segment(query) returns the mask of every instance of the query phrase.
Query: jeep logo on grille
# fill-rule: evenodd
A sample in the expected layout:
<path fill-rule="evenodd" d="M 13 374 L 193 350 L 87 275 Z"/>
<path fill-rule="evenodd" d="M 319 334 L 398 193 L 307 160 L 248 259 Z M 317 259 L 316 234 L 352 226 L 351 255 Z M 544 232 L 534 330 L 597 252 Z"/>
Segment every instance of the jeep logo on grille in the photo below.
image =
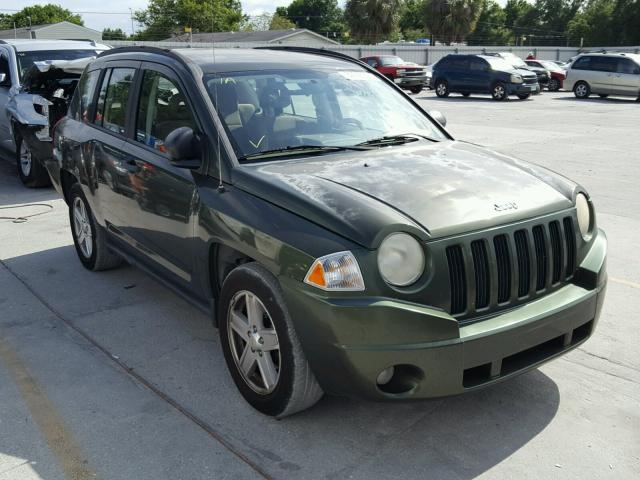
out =
<path fill-rule="evenodd" d="M 494 210 L 500 212 L 510 210 L 517 210 L 518 208 L 517 204 L 514 202 L 507 202 L 503 203 L 498 203 L 494 204 Z"/>

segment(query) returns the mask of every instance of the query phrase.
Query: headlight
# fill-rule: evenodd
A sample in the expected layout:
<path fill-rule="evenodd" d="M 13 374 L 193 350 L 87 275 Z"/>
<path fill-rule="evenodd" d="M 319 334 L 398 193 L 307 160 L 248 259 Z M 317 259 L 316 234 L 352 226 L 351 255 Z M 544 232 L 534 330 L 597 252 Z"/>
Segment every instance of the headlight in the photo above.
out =
<path fill-rule="evenodd" d="M 364 281 L 357 261 L 351 252 L 345 251 L 331 254 L 316 259 L 307 273 L 304 282 L 308 284 L 327 291 L 360 291 L 364 290 Z"/>
<path fill-rule="evenodd" d="M 510 77 L 510 82 L 512 83 L 516 83 L 518 84 L 523 83 L 523 80 L 521 76 L 519 75 L 512 74 Z"/>
<path fill-rule="evenodd" d="M 592 215 L 590 206 L 587 197 L 582 193 L 578 193 L 576 197 L 576 205 L 578 225 L 581 233 L 582 237 L 586 239 L 591 232 L 592 228 Z"/>
<path fill-rule="evenodd" d="M 415 238 L 408 234 L 404 233 L 393 233 L 386 237 L 383 241 L 378 251 L 377 260 L 379 270 L 381 275 L 386 282 L 392 285 L 401 287 L 410 285 L 416 282 L 423 273 L 425 265 L 425 259 L 424 252 L 420 244 Z"/>
<path fill-rule="evenodd" d="M 404 69 L 397 69 L 396 72 L 398 75 L 404 75 L 406 72 L 406 70 Z"/>

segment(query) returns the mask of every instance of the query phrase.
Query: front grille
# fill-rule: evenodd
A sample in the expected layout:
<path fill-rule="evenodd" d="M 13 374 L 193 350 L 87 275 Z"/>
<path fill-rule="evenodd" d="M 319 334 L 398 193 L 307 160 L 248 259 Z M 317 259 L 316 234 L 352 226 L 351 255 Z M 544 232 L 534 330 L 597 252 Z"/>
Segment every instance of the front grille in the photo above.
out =
<path fill-rule="evenodd" d="M 526 84 L 531 85 L 537 83 L 538 81 L 537 77 L 523 77 L 523 83 Z"/>
<path fill-rule="evenodd" d="M 448 246 L 446 252 L 451 291 L 450 306 L 450 314 L 467 318 L 515 305 L 543 295 L 563 285 L 573 276 L 576 266 L 576 240 L 573 216 L 567 216 L 536 224 L 534 221 L 529 225 L 506 233 L 500 232 Z"/>

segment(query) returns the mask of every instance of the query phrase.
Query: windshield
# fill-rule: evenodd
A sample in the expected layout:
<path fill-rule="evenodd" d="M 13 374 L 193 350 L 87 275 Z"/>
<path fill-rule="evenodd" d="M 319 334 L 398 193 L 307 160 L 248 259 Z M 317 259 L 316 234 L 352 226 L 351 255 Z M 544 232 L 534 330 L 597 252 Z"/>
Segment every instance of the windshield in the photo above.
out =
<path fill-rule="evenodd" d="M 347 70 L 306 68 L 268 71 L 226 73 L 221 76 L 208 76 L 205 80 L 210 96 L 215 104 L 240 159 L 262 152 L 285 149 L 301 152 L 300 146 L 337 147 L 353 147 L 385 136 L 409 135 L 436 140 L 447 139 L 445 135 L 426 115 L 407 100 L 402 94 L 371 73 L 363 70 Z"/>
<path fill-rule="evenodd" d="M 545 61 L 543 60 L 538 62 L 545 68 L 549 70 L 560 70 L 560 66 L 557 64 L 551 61 Z"/>
<path fill-rule="evenodd" d="M 407 63 L 404 60 L 399 57 L 395 56 L 384 56 L 379 58 L 382 65 L 386 66 L 389 65 L 394 65 Z"/>
<path fill-rule="evenodd" d="M 503 58 L 504 58 L 513 66 L 517 68 L 524 68 L 526 69 L 528 67 L 526 63 L 519 57 L 513 54 L 509 53 L 504 53 L 506 54 L 501 54 Z"/>
<path fill-rule="evenodd" d="M 24 72 L 33 66 L 34 62 L 50 60 L 73 60 L 97 55 L 102 51 L 98 50 L 93 50 L 86 49 L 82 50 L 63 50 L 41 51 L 33 51 L 17 52 L 19 76 L 22 80 Z"/>
<path fill-rule="evenodd" d="M 488 61 L 490 65 L 493 70 L 502 71 L 512 71 L 514 68 L 514 66 L 506 60 L 500 57 L 483 57 Z"/>

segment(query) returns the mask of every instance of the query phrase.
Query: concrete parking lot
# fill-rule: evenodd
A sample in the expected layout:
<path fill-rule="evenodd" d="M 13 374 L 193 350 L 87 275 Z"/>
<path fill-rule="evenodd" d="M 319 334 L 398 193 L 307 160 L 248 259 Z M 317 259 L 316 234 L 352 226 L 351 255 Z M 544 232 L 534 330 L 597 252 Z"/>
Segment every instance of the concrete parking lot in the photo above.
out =
<path fill-rule="evenodd" d="M 640 237 L 640 105 L 631 99 L 577 100 L 567 92 L 549 93 L 524 101 L 493 102 L 487 97 L 437 99 L 430 91 L 414 96 L 426 109 L 438 109 L 446 115 L 452 135 L 549 167 L 582 183 L 595 199 L 598 222 L 609 236 L 609 287 L 601 321 L 593 338 L 575 351 L 537 370 L 481 392 L 459 397 L 411 403 L 380 404 L 326 396 L 315 408 L 279 422 L 261 415 L 244 403 L 226 370 L 217 335 L 208 318 L 132 266 L 95 274 L 83 269 L 72 246 L 66 206 L 52 189 L 25 190 L 16 176 L 14 162 L 5 154 L 0 162 L 0 217 L 35 215 L 20 223 L 0 218 L 0 480 L 47 479 L 243 479 L 247 478 L 302 479 L 470 479 L 475 477 L 497 479 L 640 479 Z"/>

